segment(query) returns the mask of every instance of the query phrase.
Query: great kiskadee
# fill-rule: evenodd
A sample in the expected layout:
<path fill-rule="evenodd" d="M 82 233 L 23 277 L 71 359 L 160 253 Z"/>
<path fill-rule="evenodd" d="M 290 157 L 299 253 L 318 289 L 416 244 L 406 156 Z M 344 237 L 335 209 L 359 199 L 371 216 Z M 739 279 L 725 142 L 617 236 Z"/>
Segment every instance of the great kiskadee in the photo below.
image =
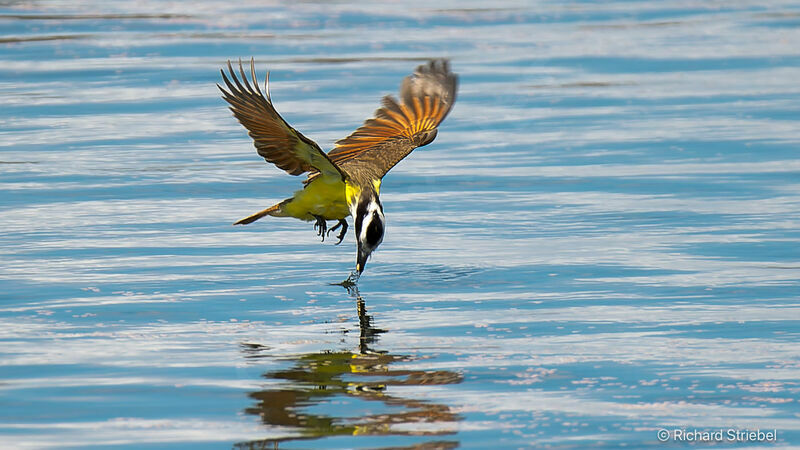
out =
<path fill-rule="evenodd" d="M 390 169 L 416 148 L 431 143 L 437 135 L 437 128 L 451 109 L 456 97 L 457 76 L 450 71 L 448 60 L 439 59 L 419 66 L 413 74 L 404 78 L 400 88 L 400 101 L 388 95 L 383 98 L 381 107 L 360 127 L 349 136 L 337 142 L 334 148 L 327 154 L 314 142 L 290 126 L 274 108 L 270 95 L 267 75 L 263 94 L 259 87 L 253 59 L 250 60 L 251 83 L 239 61 L 240 81 L 228 60 L 229 77 L 221 70 L 226 89 L 218 85 L 233 114 L 248 131 L 260 156 L 292 175 L 308 174 L 303 187 L 290 198 L 238 221 L 234 225 L 251 223 L 265 216 L 290 217 L 316 222 L 314 226 L 324 241 L 325 236 L 340 227 L 337 245 L 345 237 L 348 227 L 346 216 L 354 216 L 357 247 L 356 269 L 349 280 L 354 282 L 363 271 L 368 257 L 382 243 L 386 222 L 379 196 L 381 180 Z M 332 229 L 327 228 L 327 220 L 339 221 Z"/>

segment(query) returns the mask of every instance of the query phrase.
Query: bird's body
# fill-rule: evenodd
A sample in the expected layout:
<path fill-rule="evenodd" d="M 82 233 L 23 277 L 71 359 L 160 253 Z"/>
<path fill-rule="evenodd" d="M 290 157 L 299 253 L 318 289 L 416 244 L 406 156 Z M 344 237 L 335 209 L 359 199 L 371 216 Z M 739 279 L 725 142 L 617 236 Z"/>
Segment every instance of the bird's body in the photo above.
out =
<path fill-rule="evenodd" d="M 278 217 L 292 217 L 307 221 L 314 221 L 318 217 L 328 220 L 340 220 L 346 218 L 350 213 L 346 199 L 346 183 L 340 179 L 328 179 L 320 177 L 311 182 L 302 189 L 295 192 L 294 196 L 277 205 L 276 212 L 270 215 Z"/>
<path fill-rule="evenodd" d="M 350 214 L 345 194 L 346 190 L 346 182 L 339 180 L 328 180 L 323 177 L 313 181 L 303 189 L 296 192 L 293 198 L 282 208 L 289 216 L 308 221 L 314 220 L 315 216 L 328 220 L 342 220 Z"/>
<path fill-rule="evenodd" d="M 385 219 L 379 197 L 381 181 L 384 175 L 415 148 L 429 144 L 436 137 L 437 127 L 450 110 L 455 99 L 457 76 L 451 73 L 446 60 L 437 60 L 418 67 L 414 74 L 404 79 L 401 87 L 400 102 L 389 96 L 384 97 L 381 108 L 375 112 L 375 116 L 346 138 L 339 141 L 329 153 L 324 153 L 319 146 L 286 123 L 274 108 L 265 82 L 266 97 L 259 89 L 253 61 L 251 59 L 251 85 L 240 63 L 241 82 L 228 62 L 230 80 L 223 70 L 222 75 L 228 91 L 220 87 L 235 116 L 248 130 L 260 155 L 273 164 L 293 175 L 309 174 L 304 187 L 288 199 L 234 223 L 247 224 L 266 216 L 289 217 L 316 222 L 315 226 L 323 240 L 327 233 L 341 227 L 339 242 L 343 239 L 348 228 L 346 216 L 354 216 L 358 248 L 355 278 L 363 271 L 367 258 L 382 241 L 385 228 Z M 339 223 L 328 231 L 328 220 L 335 220 Z"/>

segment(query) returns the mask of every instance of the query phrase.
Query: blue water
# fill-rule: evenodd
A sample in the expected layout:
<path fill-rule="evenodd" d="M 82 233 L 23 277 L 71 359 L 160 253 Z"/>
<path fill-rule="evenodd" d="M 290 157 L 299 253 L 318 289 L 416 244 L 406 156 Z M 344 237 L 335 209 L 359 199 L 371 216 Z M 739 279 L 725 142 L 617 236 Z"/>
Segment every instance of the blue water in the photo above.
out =
<path fill-rule="evenodd" d="M 0 440 L 5 448 L 306 448 L 667 447 L 689 445 L 680 432 L 776 431 L 776 441 L 716 442 L 722 446 L 800 447 L 800 9 L 796 2 L 502 2 L 305 3 L 191 2 L 22 2 L 0 2 Z M 288 122 L 327 149 L 361 123 L 415 66 L 433 57 L 448 57 L 461 80 L 458 101 L 433 144 L 416 151 L 385 177 L 381 192 L 389 229 L 354 293 L 330 284 L 343 280 L 356 263 L 352 231 L 340 246 L 318 240 L 309 223 L 271 217 L 241 228 L 230 223 L 289 196 L 301 183 L 260 159 L 215 88 L 226 60 L 253 57 L 260 75 L 271 70 L 272 100 Z M 657 439 L 660 428 L 670 433 L 665 444 Z"/>

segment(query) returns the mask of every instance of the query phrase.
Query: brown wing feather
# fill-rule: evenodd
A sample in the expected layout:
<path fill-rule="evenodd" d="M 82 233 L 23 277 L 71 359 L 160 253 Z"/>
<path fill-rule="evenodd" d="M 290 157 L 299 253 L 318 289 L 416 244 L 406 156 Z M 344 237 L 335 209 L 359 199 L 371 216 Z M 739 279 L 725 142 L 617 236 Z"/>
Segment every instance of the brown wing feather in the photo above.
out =
<path fill-rule="evenodd" d="M 359 128 L 349 136 L 337 142 L 335 148 L 327 154 L 336 165 L 346 168 L 358 165 L 367 169 L 381 177 L 415 148 L 429 143 L 436 137 L 436 129 L 450 111 L 456 98 L 457 76 L 450 71 L 448 60 L 439 59 L 417 67 L 416 72 L 403 80 L 400 90 L 400 103 L 391 96 L 382 98 L 382 107 L 376 111 L 373 118 L 368 120 Z"/>
<path fill-rule="evenodd" d="M 223 94 L 223 99 L 227 101 L 233 114 L 248 131 L 253 140 L 258 153 L 267 161 L 293 175 L 299 175 L 306 172 L 320 172 L 345 178 L 341 171 L 315 143 L 290 126 L 273 107 L 268 88 L 268 74 L 265 83 L 266 97 L 261 91 L 258 85 L 253 59 L 251 59 L 251 70 L 252 86 L 245 73 L 240 60 L 239 69 L 241 81 L 236 75 L 229 60 L 227 65 L 230 78 L 221 70 L 223 80 L 228 89 L 227 90 L 217 85 Z"/>

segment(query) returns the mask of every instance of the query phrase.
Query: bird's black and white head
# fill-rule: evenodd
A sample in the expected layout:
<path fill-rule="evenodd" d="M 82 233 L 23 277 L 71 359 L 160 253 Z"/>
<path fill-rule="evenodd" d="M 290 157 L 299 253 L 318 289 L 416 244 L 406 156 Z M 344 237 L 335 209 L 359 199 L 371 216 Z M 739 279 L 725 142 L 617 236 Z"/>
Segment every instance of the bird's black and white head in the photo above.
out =
<path fill-rule="evenodd" d="M 351 206 L 351 213 L 355 219 L 355 229 L 357 244 L 357 260 L 356 269 L 359 274 L 363 272 L 368 258 L 371 254 L 382 242 L 386 225 L 383 208 L 376 192 L 372 191 L 366 191 L 358 200 L 355 204 Z"/>

